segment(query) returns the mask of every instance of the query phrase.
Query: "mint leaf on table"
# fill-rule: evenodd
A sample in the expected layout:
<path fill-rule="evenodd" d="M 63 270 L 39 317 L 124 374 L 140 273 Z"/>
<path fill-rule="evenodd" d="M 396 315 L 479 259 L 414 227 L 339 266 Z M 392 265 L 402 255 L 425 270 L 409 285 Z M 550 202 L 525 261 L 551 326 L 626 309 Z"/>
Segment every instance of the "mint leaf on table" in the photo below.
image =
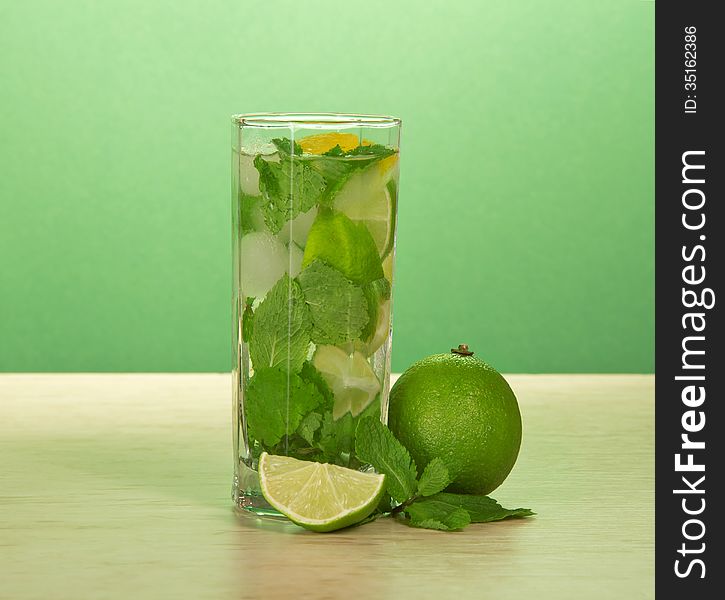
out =
<path fill-rule="evenodd" d="M 320 261 L 315 260 L 299 274 L 298 279 L 312 318 L 313 326 L 311 338 L 314 343 L 336 345 L 357 339 L 368 322 L 368 304 L 361 288 L 353 284 L 338 271 Z"/>
<path fill-rule="evenodd" d="M 389 513 L 393 506 L 393 502 L 391 496 L 386 492 L 384 492 L 376 510 L 383 513 Z"/>
<path fill-rule="evenodd" d="M 280 442 L 283 437 L 293 434 L 305 416 L 325 400 L 314 385 L 303 380 L 298 375 L 276 368 L 262 368 L 256 370 L 247 387 L 245 395 L 245 408 L 249 434 L 269 450 Z"/>
<path fill-rule="evenodd" d="M 273 287 L 255 311 L 249 345 L 250 356 L 255 369 L 277 367 L 294 372 L 299 372 L 305 360 L 310 342 L 310 333 L 312 326 L 308 309 L 298 283 L 285 274 Z"/>
<path fill-rule="evenodd" d="M 408 452 L 387 427 L 374 417 L 368 416 L 360 420 L 356 435 L 356 451 L 359 459 L 369 463 L 378 471 L 386 475 L 386 491 L 398 505 L 390 508 L 390 504 L 377 507 L 380 512 L 388 512 L 394 516 L 404 514 L 408 525 L 415 527 L 451 531 L 459 530 L 471 523 L 479 523 L 534 515 L 533 511 L 523 508 L 505 509 L 490 497 L 442 492 L 451 482 L 454 477 L 443 460 L 437 457 L 430 461 L 417 481 L 416 467 Z"/>
<path fill-rule="evenodd" d="M 272 233 L 278 233 L 286 222 L 309 210 L 319 202 L 325 189 L 325 180 L 323 176 L 309 165 L 307 161 L 281 153 L 279 162 L 273 162 L 260 156 L 255 157 L 254 164 L 260 175 L 260 188 L 264 201 L 265 221 Z"/>
<path fill-rule="evenodd" d="M 428 499 L 424 499 L 415 502 L 406 507 L 404 511 L 409 518 L 406 523 L 414 527 L 442 530 L 443 531 L 452 531 L 461 529 L 471 523 L 471 518 L 468 512 L 464 509 L 449 503 Z"/>
<path fill-rule="evenodd" d="M 447 493 L 439 493 L 424 501 L 439 501 L 462 508 L 468 512 L 473 523 L 481 523 L 501 520 L 509 518 L 520 518 L 535 515 L 535 513 L 529 509 L 524 508 L 508 509 L 503 508 L 496 500 L 487 496 Z"/>
<path fill-rule="evenodd" d="M 440 492 L 448 486 L 452 481 L 448 468 L 442 460 L 437 457 L 430 461 L 423 471 L 419 480 L 417 492 L 419 496 L 431 496 Z"/>
<path fill-rule="evenodd" d="M 416 466 L 407 450 L 394 436 L 390 430 L 377 419 L 373 417 L 364 417 L 358 424 L 355 443 L 355 451 L 360 460 L 371 464 L 377 471 L 386 475 L 386 488 L 391 497 L 398 502 L 405 502 L 415 495 L 417 483 L 417 473 Z"/>

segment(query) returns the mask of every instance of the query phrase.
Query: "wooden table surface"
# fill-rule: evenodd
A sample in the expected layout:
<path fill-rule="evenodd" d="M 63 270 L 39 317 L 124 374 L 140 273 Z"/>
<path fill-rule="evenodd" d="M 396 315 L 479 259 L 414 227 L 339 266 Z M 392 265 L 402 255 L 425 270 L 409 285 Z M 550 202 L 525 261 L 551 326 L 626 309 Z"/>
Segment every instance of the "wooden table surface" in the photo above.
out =
<path fill-rule="evenodd" d="M 472 526 L 458 533 L 417 530 L 388 519 L 332 534 L 314 534 L 291 525 L 235 515 L 229 495 L 232 471 L 230 378 L 226 375 L 195 374 L 69 375 L 0 375 L 0 598 L 7 600 L 115 599 L 356 598 L 366 599 L 449 598 L 623 599 L 650 598 L 654 596 L 654 378 L 650 376 L 508 376 L 521 405 L 524 425 L 522 452 L 510 478 L 492 495 L 506 507 L 528 506 L 538 513 L 535 518 Z"/>

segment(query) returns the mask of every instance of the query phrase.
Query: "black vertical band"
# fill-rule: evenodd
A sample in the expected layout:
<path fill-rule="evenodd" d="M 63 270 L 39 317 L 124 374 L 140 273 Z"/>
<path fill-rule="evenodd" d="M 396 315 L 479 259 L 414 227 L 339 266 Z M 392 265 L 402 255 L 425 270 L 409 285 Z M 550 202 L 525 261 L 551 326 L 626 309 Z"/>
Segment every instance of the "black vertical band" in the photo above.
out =
<path fill-rule="evenodd" d="M 723 87 L 725 29 L 715 14 L 716 2 L 681 1 L 656 3 L 656 455 L 656 596 L 706 599 L 725 597 L 722 583 L 725 573 L 722 558 L 725 554 L 722 532 L 722 470 L 724 424 L 722 419 L 723 391 L 723 333 L 719 293 L 723 272 L 723 225 L 720 206 L 725 200 L 721 110 L 725 110 L 725 99 L 719 92 Z"/>

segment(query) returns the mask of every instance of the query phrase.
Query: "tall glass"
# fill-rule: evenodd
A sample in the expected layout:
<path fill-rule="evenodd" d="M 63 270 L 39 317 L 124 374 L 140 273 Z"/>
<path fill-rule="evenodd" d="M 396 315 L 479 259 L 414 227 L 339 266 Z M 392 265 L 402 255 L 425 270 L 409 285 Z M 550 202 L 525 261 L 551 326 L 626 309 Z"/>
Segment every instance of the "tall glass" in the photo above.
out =
<path fill-rule="evenodd" d="M 389 117 L 339 114 L 264 114 L 235 115 L 232 120 L 233 322 L 234 473 L 233 496 L 236 505 L 259 514 L 276 514 L 261 495 L 257 472 L 258 459 L 263 452 L 361 469 L 366 467 L 355 455 L 355 430 L 360 418 L 372 415 L 386 421 L 391 356 L 392 290 L 398 192 L 400 119 Z"/>

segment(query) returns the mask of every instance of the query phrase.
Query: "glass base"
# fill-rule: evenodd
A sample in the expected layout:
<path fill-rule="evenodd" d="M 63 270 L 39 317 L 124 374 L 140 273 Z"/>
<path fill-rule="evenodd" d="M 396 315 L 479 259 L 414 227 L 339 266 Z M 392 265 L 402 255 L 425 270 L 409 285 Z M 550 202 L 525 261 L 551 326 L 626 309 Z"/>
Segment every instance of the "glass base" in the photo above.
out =
<path fill-rule="evenodd" d="M 232 491 L 232 499 L 237 509 L 259 516 L 286 520 L 286 518 L 269 504 L 263 496 L 259 488 L 258 477 L 257 473 L 242 462 L 240 465 L 241 477 L 235 475 L 233 480 Z"/>
<path fill-rule="evenodd" d="M 250 494 L 244 494 L 243 492 L 233 493 L 233 498 L 237 508 L 253 514 L 257 516 L 268 517 L 273 517 L 279 519 L 287 519 L 275 509 L 265 500 L 263 496 L 259 496 Z"/>

